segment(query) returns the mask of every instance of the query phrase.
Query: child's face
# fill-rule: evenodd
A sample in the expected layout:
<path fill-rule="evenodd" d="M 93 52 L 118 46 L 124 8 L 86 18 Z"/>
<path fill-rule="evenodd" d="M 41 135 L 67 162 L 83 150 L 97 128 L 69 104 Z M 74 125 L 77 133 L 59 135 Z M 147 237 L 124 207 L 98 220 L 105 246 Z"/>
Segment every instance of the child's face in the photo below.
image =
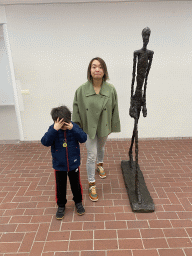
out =
<path fill-rule="evenodd" d="M 66 130 L 65 124 L 63 124 L 63 126 L 59 129 Z M 60 120 L 61 122 L 61 119 L 63 119 L 62 122 L 65 122 L 64 118 L 61 118 Z"/>
<path fill-rule="evenodd" d="M 56 130 L 62 129 L 63 130 L 67 130 L 68 128 L 66 124 L 68 122 L 65 122 L 64 118 L 59 118 L 59 116 L 55 122 L 54 120 L 54 127 L 56 125 L 57 126 Z"/>
<path fill-rule="evenodd" d="M 60 128 L 63 130 L 67 130 L 68 128 L 67 129 L 66 124 L 65 124 Z M 69 123 L 64 119 L 63 117 L 63 121 L 67 123 Z"/>
<path fill-rule="evenodd" d="M 63 130 L 67 130 L 67 128 L 65 124 L 60 128 Z"/>

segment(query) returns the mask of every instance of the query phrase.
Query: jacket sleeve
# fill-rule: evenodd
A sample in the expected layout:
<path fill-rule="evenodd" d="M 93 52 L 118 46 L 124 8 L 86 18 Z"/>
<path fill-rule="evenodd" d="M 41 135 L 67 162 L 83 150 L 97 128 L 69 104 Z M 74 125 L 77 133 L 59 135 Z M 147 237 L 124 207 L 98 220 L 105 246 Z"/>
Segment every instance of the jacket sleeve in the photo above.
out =
<path fill-rule="evenodd" d="M 86 142 L 87 138 L 87 135 L 77 124 L 73 123 L 73 128 L 71 130 L 74 136 L 78 141 L 78 142 L 82 143 Z"/>
<path fill-rule="evenodd" d="M 54 142 L 57 135 L 58 131 L 53 128 L 53 126 L 54 125 L 50 126 L 48 130 L 43 137 L 42 136 L 41 142 L 43 145 L 48 147 L 53 145 Z"/>
<path fill-rule="evenodd" d="M 78 97 L 77 93 L 78 94 L 77 90 L 76 90 L 73 103 L 73 110 L 72 117 L 72 121 L 77 124 L 81 127 L 82 127 L 82 124 L 79 111 L 78 101 Z"/>
<path fill-rule="evenodd" d="M 112 116 L 111 128 L 111 132 L 119 132 L 121 131 L 120 124 L 119 113 L 118 108 L 118 104 L 117 93 L 114 87 L 113 103 Z"/>

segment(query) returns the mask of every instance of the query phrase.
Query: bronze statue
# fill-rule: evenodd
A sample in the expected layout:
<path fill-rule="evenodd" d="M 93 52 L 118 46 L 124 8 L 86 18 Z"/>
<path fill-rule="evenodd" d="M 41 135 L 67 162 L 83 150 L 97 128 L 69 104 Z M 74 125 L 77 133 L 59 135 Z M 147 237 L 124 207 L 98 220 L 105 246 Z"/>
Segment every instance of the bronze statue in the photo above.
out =
<path fill-rule="evenodd" d="M 147 116 L 146 99 L 146 92 L 148 75 L 151 67 L 154 52 L 147 49 L 147 44 L 148 46 L 149 39 L 151 32 L 150 28 L 147 27 L 142 30 L 143 46 L 141 50 L 134 51 L 133 68 L 132 78 L 131 91 L 131 102 L 129 111 L 129 115 L 134 119 L 134 127 L 132 136 L 131 145 L 129 150 L 130 166 L 133 170 L 133 159 L 132 150 L 135 139 L 135 166 L 136 170 L 135 175 L 135 192 L 137 196 L 138 203 L 141 203 L 141 197 L 139 185 L 138 174 L 138 121 L 140 116 L 140 112 L 142 108 L 143 116 L 145 117 Z M 137 75 L 136 79 L 137 83 L 134 93 L 134 85 L 135 79 L 136 67 L 137 65 Z"/>

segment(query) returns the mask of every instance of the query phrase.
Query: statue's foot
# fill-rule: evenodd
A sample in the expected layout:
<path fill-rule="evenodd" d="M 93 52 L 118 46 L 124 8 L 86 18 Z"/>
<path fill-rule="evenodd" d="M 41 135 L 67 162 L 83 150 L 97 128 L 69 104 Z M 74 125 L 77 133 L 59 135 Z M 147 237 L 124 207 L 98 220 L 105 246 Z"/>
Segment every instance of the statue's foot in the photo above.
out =
<path fill-rule="evenodd" d="M 142 202 L 142 198 L 140 192 L 137 196 L 138 202 L 140 205 Z"/>
<path fill-rule="evenodd" d="M 138 201 L 139 205 L 140 204 L 142 203 L 142 199 L 141 194 L 139 187 L 139 183 L 136 187 L 135 191 Z"/>
<path fill-rule="evenodd" d="M 129 153 L 129 157 L 130 165 L 131 169 L 133 169 L 133 158 L 132 153 Z"/>

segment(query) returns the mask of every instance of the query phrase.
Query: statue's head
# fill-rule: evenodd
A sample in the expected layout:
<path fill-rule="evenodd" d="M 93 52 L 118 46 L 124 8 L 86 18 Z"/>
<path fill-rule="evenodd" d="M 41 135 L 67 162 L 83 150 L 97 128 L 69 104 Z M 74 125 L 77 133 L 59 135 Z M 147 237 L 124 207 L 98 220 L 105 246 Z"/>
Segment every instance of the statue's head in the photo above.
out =
<path fill-rule="evenodd" d="M 149 27 L 145 27 L 142 31 L 142 36 L 144 45 L 147 46 L 148 42 L 149 42 L 149 38 L 151 33 L 151 31 Z"/>

